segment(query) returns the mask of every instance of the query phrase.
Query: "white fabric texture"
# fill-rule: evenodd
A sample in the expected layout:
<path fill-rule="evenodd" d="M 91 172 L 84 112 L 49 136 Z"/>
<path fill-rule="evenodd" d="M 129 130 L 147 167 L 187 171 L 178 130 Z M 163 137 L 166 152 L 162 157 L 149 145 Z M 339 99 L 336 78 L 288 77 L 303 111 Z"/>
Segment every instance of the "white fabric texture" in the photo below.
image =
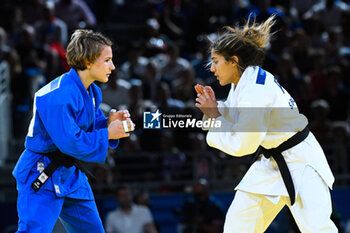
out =
<path fill-rule="evenodd" d="M 249 154 L 254 153 L 260 145 L 267 149 L 276 147 L 294 135 L 297 131 L 301 131 L 308 123 L 306 117 L 299 113 L 296 105 L 291 111 L 287 111 L 291 97 L 286 90 L 282 89 L 274 80 L 274 78 L 270 73 L 266 72 L 266 78 L 264 86 L 256 83 L 259 67 L 248 67 L 243 74 L 237 86 L 232 85 L 227 101 L 219 103 L 219 111 L 223 115 L 215 119 L 221 121 L 222 129 L 231 129 L 218 131 L 216 128 L 210 128 L 207 135 L 207 141 L 209 145 L 233 156 L 243 156 Z M 299 144 L 282 153 L 285 159 L 291 173 L 297 194 L 299 189 L 299 185 L 305 166 L 310 165 L 318 172 L 327 185 L 331 188 L 334 182 L 334 178 L 321 147 L 311 132 L 305 140 Z M 276 163 L 272 157 L 268 159 L 260 155 L 259 159 L 252 165 L 236 189 L 254 193 L 264 194 L 272 196 L 288 195 L 279 170 Z M 248 110 L 253 107 L 255 110 Z M 277 198 L 274 202 L 279 202 Z M 284 129 L 288 130 L 286 133 Z"/>
<path fill-rule="evenodd" d="M 258 67 L 248 67 L 243 73 L 237 86 L 232 84 L 227 100 L 223 102 L 219 102 L 218 106 L 221 116 L 214 120 L 221 121 L 222 129 L 209 128 L 206 140 L 208 145 L 233 156 L 242 156 L 254 153 L 260 145 L 267 149 L 275 148 L 306 127 L 308 123 L 306 117 L 300 114 L 294 100 L 285 89 L 280 86 L 271 74 Z M 328 187 L 332 188 L 334 178 L 322 149 L 311 132 L 304 141 L 282 153 L 290 171 L 296 192 L 296 202 L 291 208 L 294 215 L 302 232 L 338 232 L 329 217 L 331 212 L 331 202 Z M 275 160 L 271 158 L 266 158 L 260 155 L 250 168 L 236 188 L 237 194 L 227 214 L 225 226 L 225 233 L 240 232 L 263 232 L 285 204 L 290 204 L 288 193 Z"/>
<path fill-rule="evenodd" d="M 302 233 L 335 233 L 339 231 L 330 219 L 330 217 L 332 210 L 330 194 L 327 186 L 315 170 L 311 167 L 307 166 L 304 171 L 303 175 L 309 178 L 303 180 L 299 194 L 294 205 L 290 207 L 290 201 L 288 196 L 282 196 L 276 204 L 270 201 L 266 195 L 256 194 L 238 190 L 232 203 L 227 213 L 224 228 L 224 233 L 260 233 L 264 232 L 282 208 L 286 205 L 289 207 L 296 222 L 299 228 Z M 317 197 L 315 196 L 315 192 L 317 193 Z"/>

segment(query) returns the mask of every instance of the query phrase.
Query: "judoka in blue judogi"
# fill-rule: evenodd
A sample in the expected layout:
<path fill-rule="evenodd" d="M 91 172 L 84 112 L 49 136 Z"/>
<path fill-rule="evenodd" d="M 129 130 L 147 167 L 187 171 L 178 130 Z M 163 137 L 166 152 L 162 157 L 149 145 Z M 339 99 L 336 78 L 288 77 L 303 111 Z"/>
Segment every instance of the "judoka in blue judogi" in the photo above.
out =
<path fill-rule="evenodd" d="M 104 163 L 107 155 L 108 147 L 116 148 L 119 143 L 118 139 L 112 141 L 107 124 L 107 119 L 99 108 L 102 100 L 102 96 L 100 88 L 92 82 L 86 89 L 77 69 L 72 68 L 70 71 L 55 79 L 39 90 L 35 95 L 33 109 L 33 115 L 25 142 L 25 149 L 15 167 L 13 173 L 17 181 L 18 198 L 17 205 L 19 219 L 18 232 L 30 232 L 45 233 L 51 232 L 59 217 L 68 232 L 92 232 L 97 233 L 104 232 L 103 226 L 97 210 L 92 191 L 85 173 L 75 166 L 68 167 L 60 166 L 56 170 L 38 190 L 34 190 L 31 185 L 52 160 L 44 154 L 54 151 L 58 151 L 81 161 Z M 95 70 L 86 77 L 96 77 L 96 80 L 108 81 L 109 74 L 115 68 L 112 61 L 112 48 L 102 40 L 101 45 L 100 58 L 97 58 L 95 67 L 93 61 L 87 68 L 88 73 L 90 67 Z M 86 38 L 91 35 L 100 40 L 99 34 L 84 30 L 79 30 L 73 35 Z M 120 125 L 114 129 L 123 129 L 123 122 L 116 122 Z M 120 133 L 121 137 L 127 136 L 124 131 Z M 96 70 L 101 73 L 96 74 Z"/>

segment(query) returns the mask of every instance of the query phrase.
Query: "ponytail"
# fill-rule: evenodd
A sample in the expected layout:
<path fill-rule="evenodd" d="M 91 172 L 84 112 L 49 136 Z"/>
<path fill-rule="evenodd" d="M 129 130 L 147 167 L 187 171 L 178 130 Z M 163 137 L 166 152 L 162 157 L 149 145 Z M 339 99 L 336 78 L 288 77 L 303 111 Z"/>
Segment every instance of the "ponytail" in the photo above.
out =
<path fill-rule="evenodd" d="M 264 59 L 265 55 L 265 48 L 269 42 L 271 35 L 271 29 L 275 22 L 275 15 L 272 15 L 264 22 L 260 24 L 256 23 L 254 18 L 252 24 L 250 19 L 248 19 L 246 24 L 241 28 L 238 27 L 234 28 L 228 26 L 224 26 L 225 32 L 219 36 L 217 39 L 213 41 L 210 47 L 211 51 L 218 53 L 224 56 L 226 60 L 232 60 L 233 55 L 239 57 L 239 66 L 243 69 L 249 66 L 261 65 Z"/>

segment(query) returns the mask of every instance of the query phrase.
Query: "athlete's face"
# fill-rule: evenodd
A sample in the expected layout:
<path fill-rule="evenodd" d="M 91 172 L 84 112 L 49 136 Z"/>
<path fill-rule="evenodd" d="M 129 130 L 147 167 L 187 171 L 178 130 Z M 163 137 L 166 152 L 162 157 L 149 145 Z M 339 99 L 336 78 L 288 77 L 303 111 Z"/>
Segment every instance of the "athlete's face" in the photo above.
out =
<path fill-rule="evenodd" d="M 233 61 L 228 61 L 220 54 L 212 51 L 211 54 L 211 61 L 212 59 L 210 71 L 214 73 L 214 74 L 218 80 L 221 86 L 224 86 L 230 83 L 234 83 L 237 84 L 239 79 L 239 77 L 236 63 L 232 62 Z"/>
<path fill-rule="evenodd" d="M 104 83 L 108 81 L 108 79 L 113 69 L 114 71 L 115 67 L 112 60 L 112 50 L 110 46 L 105 46 L 102 50 L 100 55 L 96 60 L 95 62 L 88 65 L 89 70 L 90 72 L 90 76 L 93 81 L 99 81 Z"/>

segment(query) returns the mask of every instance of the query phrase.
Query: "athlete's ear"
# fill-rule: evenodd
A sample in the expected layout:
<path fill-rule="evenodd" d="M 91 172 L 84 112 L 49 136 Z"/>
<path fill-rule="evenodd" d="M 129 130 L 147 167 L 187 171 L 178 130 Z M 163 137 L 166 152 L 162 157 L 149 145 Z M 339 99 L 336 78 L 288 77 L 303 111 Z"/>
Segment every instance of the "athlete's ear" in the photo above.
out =
<path fill-rule="evenodd" d="M 240 59 L 236 56 L 232 56 L 231 58 L 233 63 L 234 63 L 238 64 L 239 60 Z"/>
<path fill-rule="evenodd" d="M 91 67 L 91 63 L 87 61 L 86 62 L 86 69 L 88 69 L 88 71 Z"/>

